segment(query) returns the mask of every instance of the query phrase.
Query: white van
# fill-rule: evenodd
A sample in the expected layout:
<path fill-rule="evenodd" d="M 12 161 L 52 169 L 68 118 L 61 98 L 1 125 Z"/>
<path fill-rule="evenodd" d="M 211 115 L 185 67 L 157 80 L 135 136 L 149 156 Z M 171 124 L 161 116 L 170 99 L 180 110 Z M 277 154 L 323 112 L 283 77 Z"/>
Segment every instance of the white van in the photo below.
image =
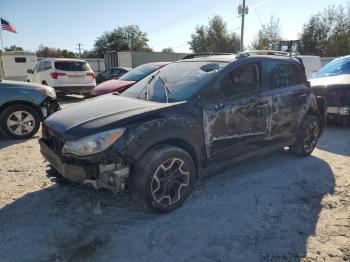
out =
<path fill-rule="evenodd" d="M 4 79 L 9 80 L 26 81 L 28 75 L 27 70 L 30 69 L 34 68 L 34 67 L 37 62 L 37 58 L 36 54 L 32 52 L 20 51 L 7 51 L 2 53 L 2 60 L 4 75 Z"/>
<path fill-rule="evenodd" d="M 305 68 L 305 71 L 307 79 L 311 78 L 312 75 L 319 70 L 322 66 L 321 59 L 319 56 L 303 55 L 299 55 L 298 58 L 299 56 L 302 60 Z"/>

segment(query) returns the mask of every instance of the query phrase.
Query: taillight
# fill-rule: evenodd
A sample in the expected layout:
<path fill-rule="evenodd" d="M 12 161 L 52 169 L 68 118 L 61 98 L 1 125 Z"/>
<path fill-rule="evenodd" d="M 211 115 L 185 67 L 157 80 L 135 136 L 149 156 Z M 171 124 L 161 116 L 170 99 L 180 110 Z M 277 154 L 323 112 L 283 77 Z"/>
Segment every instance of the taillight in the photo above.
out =
<path fill-rule="evenodd" d="M 96 78 L 96 74 L 94 72 L 90 72 L 86 74 L 88 75 L 86 76 L 92 76 L 93 80 L 94 79 Z"/>
<path fill-rule="evenodd" d="M 60 76 L 65 76 L 66 74 L 65 73 L 57 72 L 51 72 L 50 75 L 52 78 L 53 79 L 57 79 L 59 75 Z"/>

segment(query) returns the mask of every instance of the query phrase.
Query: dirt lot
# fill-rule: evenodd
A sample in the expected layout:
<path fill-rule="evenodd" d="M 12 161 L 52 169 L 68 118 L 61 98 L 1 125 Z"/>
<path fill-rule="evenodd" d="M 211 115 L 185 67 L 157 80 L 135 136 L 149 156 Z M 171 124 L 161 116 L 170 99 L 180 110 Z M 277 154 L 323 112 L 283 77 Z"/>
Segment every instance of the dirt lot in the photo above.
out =
<path fill-rule="evenodd" d="M 261 158 L 247 161 L 224 173 L 218 174 L 198 183 L 195 190 L 183 207 L 169 214 L 163 215 L 148 214 L 138 210 L 128 194 L 114 195 L 106 190 L 98 192 L 86 187 L 57 184 L 46 176 L 47 165 L 40 154 L 37 140 L 39 136 L 27 141 L 12 141 L 0 140 L 0 260 L 7 261 L 204 261 L 350 261 L 350 128 L 328 127 L 312 156 L 305 158 L 298 158 L 283 150 Z"/>

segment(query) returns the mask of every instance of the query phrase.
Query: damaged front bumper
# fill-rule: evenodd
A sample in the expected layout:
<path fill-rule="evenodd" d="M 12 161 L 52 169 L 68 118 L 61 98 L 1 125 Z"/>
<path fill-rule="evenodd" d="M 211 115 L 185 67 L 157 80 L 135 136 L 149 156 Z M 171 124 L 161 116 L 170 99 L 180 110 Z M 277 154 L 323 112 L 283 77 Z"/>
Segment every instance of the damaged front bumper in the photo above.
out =
<path fill-rule="evenodd" d="M 42 115 L 42 116 L 44 119 L 54 113 L 60 110 L 61 108 L 59 103 L 57 99 L 53 99 L 49 97 L 46 99 L 45 99 L 43 103 L 41 103 L 40 107 Z"/>
<path fill-rule="evenodd" d="M 80 159 L 73 157 L 65 157 L 55 150 L 59 146 L 56 140 L 43 137 L 39 140 L 41 153 L 50 164 L 56 170 L 64 177 L 73 182 L 90 185 L 97 189 L 102 188 L 106 188 L 116 193 L 124 191 L 128 177 L 130 173 L 130 167 L 119 157 L 113 154 L 112 150 L 107 150 L 96 156 L 91 156 L 84 159 Z"/>

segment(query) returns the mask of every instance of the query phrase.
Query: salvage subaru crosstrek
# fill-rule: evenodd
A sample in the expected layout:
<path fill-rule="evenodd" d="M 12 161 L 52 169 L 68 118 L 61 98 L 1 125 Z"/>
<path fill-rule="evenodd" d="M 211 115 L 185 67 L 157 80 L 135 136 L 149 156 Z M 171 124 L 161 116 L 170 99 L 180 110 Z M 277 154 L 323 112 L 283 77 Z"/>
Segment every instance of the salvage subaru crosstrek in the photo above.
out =
<path fill-rule="evenodd" d="M 246 158 L 288 146 L 291 151 L 303 157 L 311 154 L 324 127 L 327 109 L 323 98 L 314 96 L 306 79 L 303 65 L 300 60 L 277 52 L 243 52 L 238 55 L 205 55 L 189 57 L 164 67 L 139 82 L 121 94 L 116 93 L 88 100 L 58 112 L 48 118 L 43 125 L 43 136 L 40 140 L 41 151 L 56 173 L 72 181 L 118 192 L 129 189 L 138 201 L 147 207 L 161 213 L 173 210 L 181 205 L 189 195 L 196 179 Z"/>

